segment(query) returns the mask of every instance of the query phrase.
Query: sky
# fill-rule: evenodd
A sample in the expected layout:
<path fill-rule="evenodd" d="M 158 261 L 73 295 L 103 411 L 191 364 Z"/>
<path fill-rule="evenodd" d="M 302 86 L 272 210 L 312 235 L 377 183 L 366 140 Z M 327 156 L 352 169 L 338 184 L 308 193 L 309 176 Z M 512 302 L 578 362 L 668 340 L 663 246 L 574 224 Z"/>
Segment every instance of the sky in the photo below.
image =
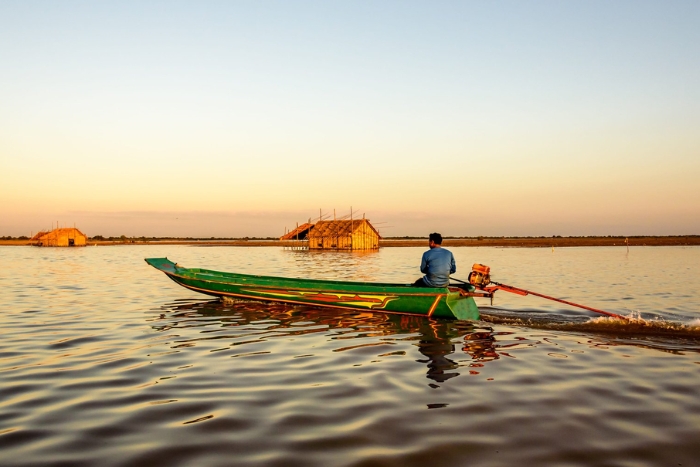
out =
<path fill-rule="evenodd" d="M 700 235 L 700 2 L 693 1 L 265 1 L 4 1 L 0 2 L 0 235 L 20 236 L 57 226 L 76 226 L 89 236 L 275 237 L 319 214 L 367 216 L 384 236 L 424 236 L 436 230 L 446 236 Z"/>

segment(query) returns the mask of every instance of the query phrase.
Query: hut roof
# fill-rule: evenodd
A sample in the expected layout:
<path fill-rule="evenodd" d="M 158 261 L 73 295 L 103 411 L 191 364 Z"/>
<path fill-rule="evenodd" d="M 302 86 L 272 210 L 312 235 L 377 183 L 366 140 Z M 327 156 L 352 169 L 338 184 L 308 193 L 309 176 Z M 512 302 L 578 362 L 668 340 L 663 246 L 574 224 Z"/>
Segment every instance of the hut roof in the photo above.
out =
<path fill-rule="evenodd" d="M 364 224 L 368 225 L 377 235 L 378 238 L 382 238 L 378 232 L 367 219 L 358 219 L 356 220 L 345 220 L 323 221 L 318 221 L 308 235 L 310 237 L 345 236 L 349 235 L 358 229 Z"/>
<path fill-rule="evenodd" d="M 50 232 L 48 231 L 39 231 L 30 239 L 33 240 L 37 240 Z"/>
<path fill-rule="evenodd" d="M 45 231 L 40 232 L 35 235 L 31 240 L 38 240 L 43 237 L 51 235 L 52 236 L 58 236 L 63 234 L 75 236 L 77 234 L 83 236 L 87 238 L 88 237 L 79 230 L 80 229 L 74 228 L 58 228 L 49 232 Z"/>
<path fill-rule="evenodd" d="M 304 223 L 288 233 L 279 238 L 283 240 L 304 239 L 308 235 L 310 230 L 315 226 L 310 223 Z"/>

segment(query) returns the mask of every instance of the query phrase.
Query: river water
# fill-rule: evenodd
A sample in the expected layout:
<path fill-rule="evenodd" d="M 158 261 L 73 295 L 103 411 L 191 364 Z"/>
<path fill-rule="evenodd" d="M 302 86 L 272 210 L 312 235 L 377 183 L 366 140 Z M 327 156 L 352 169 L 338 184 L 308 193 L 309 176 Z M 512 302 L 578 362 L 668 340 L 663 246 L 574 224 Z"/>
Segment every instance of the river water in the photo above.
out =
<path fill-rule="evenodd" d="M 695 466 L 700 462 L 700 247 L 602 247 L 547 249 L 489 248 L 453 248 L 458 266 L 457 278 L 465 279 L 473 262 L 489 264 L 493 280 L 635 318 L 626 324 L 541 298 L 497 293 L 493 305 L 481 298 L 482 321 L 463 322 L 250 302 L 220 302 L 180 287 L 144 262 L 145 257 L 168 257 L 184 266 L 267 275 L 408 283 L 416 280 L 422 248 L 386 248 L 370 253 L 299 252 L 275 247 L 243 248 L 150 245 L 59 249 L 0 246 L 0 465 L 138 466 L 142 465 L 253 466 L 493 466 L 516 465 L 559 466 Z"/>

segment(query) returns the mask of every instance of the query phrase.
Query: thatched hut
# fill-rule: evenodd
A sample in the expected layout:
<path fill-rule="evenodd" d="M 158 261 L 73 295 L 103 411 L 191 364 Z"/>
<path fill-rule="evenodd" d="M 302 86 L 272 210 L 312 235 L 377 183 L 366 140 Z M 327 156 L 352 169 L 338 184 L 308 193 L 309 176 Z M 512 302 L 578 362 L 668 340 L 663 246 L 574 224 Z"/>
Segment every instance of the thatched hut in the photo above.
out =
<path fill-rule="evenodd" d="M 49 232 L 43 231 L 36 234 L 31 240 L 31 244 L 37 246 L 61 247 L 76 246 L 86 246 L 87 240 L 87 236 L 78 229 L 76 228 L 58 228 Z"/>
<path fill-rule="evenodd" d="M 318 221 L 307 234 L 309 249 L 363 250 L 378 249 L 380 236 L 378 232 L 367 219 L 361 219 L 357 220 L 348 220 Z"/>

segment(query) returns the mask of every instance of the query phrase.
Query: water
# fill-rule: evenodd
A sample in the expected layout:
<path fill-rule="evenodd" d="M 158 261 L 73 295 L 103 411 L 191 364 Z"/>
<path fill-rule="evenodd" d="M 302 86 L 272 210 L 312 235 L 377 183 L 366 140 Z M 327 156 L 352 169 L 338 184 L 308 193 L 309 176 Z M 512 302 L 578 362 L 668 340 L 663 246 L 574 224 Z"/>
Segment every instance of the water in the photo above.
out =
<path fill-rule="evenodd" d="M 143 261 L 144 257 L 166 256 L 182 265 L 248 273 L 411 283 L 415 278 L 422 248 L 388 248 L 366 254 L 293 252 L 275 248 L 156 246 L 117 246 L 70 249 L 0 247 L 0 465 L 79 465 L 412 466 L 514 465 L 581 466 L 697 465 L 700 457 L 700 402 L 696 394 L 700 375 L 700 247 L 606 248 L 533 249 L 453 248 L 462 279 L 475 261 L 491 265 L 494 280 L 643 320 L 644 324 L 618 324 L 592 313 L 530 296 L 522 297 L 498 292 L 493 306 L 482 300 L 483 321 L 471 323 L 250 302 L 221 303 L 178 286 Z"/>

